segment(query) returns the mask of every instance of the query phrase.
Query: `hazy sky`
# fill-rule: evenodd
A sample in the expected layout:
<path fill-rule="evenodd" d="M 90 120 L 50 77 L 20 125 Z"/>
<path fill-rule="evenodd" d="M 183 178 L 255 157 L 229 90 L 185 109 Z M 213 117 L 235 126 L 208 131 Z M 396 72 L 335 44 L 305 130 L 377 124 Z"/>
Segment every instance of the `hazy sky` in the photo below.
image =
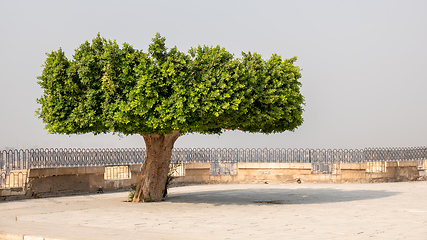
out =
<path fill-rule="evenodd" d="M 125 42 L 145 51 L 157 31 L 167 38 L 167 47 L 176 46 L 185 53 L 190 47 L 200 45 L 220 45 L 237 56 L 243 51 L 259 52 L 266 59 L 274 52 L 285 58 L 298 56 L 297 66 L 303 67 L 302 92 L 306 99 L 303 125 L 293 132 L 269 135 L 228 132 L 220 136 L 192 134 L 180 137 L 176 143 L 177 147 L 346 148 L 422 146 L 427 145 L 427 1 L 392 1 L 388 0 L 350 1 L 235 1 L 229 0 L 199 1 L 0 1 L 0 149 L 7 147 L 25 148 L 34 147 L 145 147 L 141 136 L 120 137 L 109 135 L 48 135 L 41 120 L 35 117 L 35 110 L 39 107 L 35 100 L 43 94 L 36 78 L 41 74 L 46 52 L 62 48 L 70 59 L 80 44 L 95 37 L 99 31 L 104 38 L 115 39 L 121 44 Z"/>

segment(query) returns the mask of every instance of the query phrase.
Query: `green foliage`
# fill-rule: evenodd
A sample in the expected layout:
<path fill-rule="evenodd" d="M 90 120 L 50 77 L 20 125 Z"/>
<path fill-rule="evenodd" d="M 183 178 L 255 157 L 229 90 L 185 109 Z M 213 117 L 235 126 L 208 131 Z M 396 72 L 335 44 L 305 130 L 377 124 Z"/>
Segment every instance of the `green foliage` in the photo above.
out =
<path fill-rule="evenodd" d="M 130 191 L 128 195 L 129 202 L 132 202 L 135 195 L 136 187 L 138 186 L 134 185 L 131 185 L 131 187 Z"/>
<path fill-rule="evenodd" d="M 283 60 L 279 55 L 273 54 L 270 59 L 265 60 L 257 53 L 242 53 L 242 58 L 237 58 L 219 46 L 200 46 L 189 49 L 188 54 L 178 51 L 176 47 L 167 50 L 164 37 L 157 34 L 150 45 L 146 54 L 126 43 L 121 47 L 114 41 L 104 39 L 99 35 L 90 42 L 85 42 L 76 49 L 72 59 L 68 60 L 61 49 L 48 53 L 43 70 L 38 82 L 45 92 L 37 101 L 41 106 L 37 113 L 51 133 L 75 134 L 93 132 L 94 134 L 111 132 L 129 134 L 154 134 L 170 133 L 178 129 L 182 134 L 195 132 L 202 133 L 220 133 L 226 129 L 266 133 L 281 132 L 297 128 L 303 121 L 302 116 L 304 99 L 300 92 L 300 68 L 294 65 L 296 57 Z"/>
<path fill-rule="evenodd" d="M 131 188 L 131 189 L 128 195 L 128 202 L 132 202 L 134 198 L 136 190 L 136 185 L 132 185 Z M 151 194 L 148 199 L 143 199 L 143 202 L 153 202 L 155 201 L 151 198 Z"/>

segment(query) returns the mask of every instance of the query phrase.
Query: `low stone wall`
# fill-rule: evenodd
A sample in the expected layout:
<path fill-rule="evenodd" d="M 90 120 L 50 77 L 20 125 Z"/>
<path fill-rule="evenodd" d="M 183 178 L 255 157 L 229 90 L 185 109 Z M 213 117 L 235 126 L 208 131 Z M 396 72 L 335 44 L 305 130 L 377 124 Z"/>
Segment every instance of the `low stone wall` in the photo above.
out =
<path fill-rule="evenodd" d="M 128 168 L 128 178 L 121 177 L 120 175 L 116 177 L 114 174 L 112 178 L 108 178 L 107 176 L 104 176 L 104 184 L 102 188 L 106 190 L 126 189 L 130 188 L 133 185 L 137 184 L 140 174 L 141 165 L 129 165 Z M 119 168 L 122 166 L 116 166 L 114 167 L 109 167 L 113 169 L 115 168 Z M 107 172 L 109 171 L 104 171 Z"/>
<path fill-rule="evenodd" d="M 105 166 L 90 167 L 80 167 L 58 168 L 31 169 L 29 173 L 26 196 L 40 197 L 53 195 L 101 192 L 105 191 L 129 188 L 132 184 L 136 184 L 138 179 L 141 165 L 132 165 L 130 166 L 126 166 L 127 173 L 124 175 L 120 168 L 124 166 L 104 167 Z M 109 176 L 108 172 L 114 173 Z M 120 174 L 113 174 L 118 172 Z"/>
<path fill-rule="evenodd" d="M 30 170 L 28 182 L 28 190 L 27 194 L 30 194 L 35 197 L 51 194 L 71 192 L 91 192 L 96 191 L 104 186 L 104 167 L 69 167 L 67 168 L 56 168 L 34 169 Z"/>
<path fill-rule="evenodd" d="M 196 163 L 184 164 L 185 176 L 177 177 L 173 182 L 180 183 L 270 183 L 310 182 L 314 183 L 318 182 L 329 183 L 359 182 L 363 183 L 374 182 L 401 181 L 410 181 L 419 179 L 418 161 L 401 161 L 399 162 L 383 162 L 361 163 L 346 163 L 333 165 L 332 170 L 333 174 L 312 174 L 312 168 L 311 163 L 236 163 L 237 170 L 234 175 L 211 175 L 211 163 Z"/>
<path fill-rule="evenodd" d="M 176 175 L 173 183 L 291 183 L 295 182 L 302 183 L 333 183 L 356 182 L 366 183 L 371 182 L 406 181 L 416 180 L 420 177 L 417 161 L 395 161 L 389 162 L 349 163 L 336 164 L 332 166 L 332 174 L 313 174 L 311 163 L 239 163 L 226 165 L 230 174 L 226 175 L 215 175 L 211 163 L 190 163 L 178 165 L 180 171 L 175 171 Z M 141 165 L 128 165 L 130 166 L 96 167 L 76 167 L 35 169 L 14 171 L 10 180 L 11 186 L 7 189 L 0 189 L 0 197 L 19 196 L 38 197 L 100 192 L 121 189 L 129 189 L 131 185 L 136 184 L 140 176 Z M 427 161 L 424 161 L 422 167 L 427 170 Z M 28 181 L 24 180 L 23 176 L 28 176 Z"/>
<path fill-rule="evenodd" d="M 26 192 L 23 191 L 27 184 L 28 174 L 29 170 L 12 170 L 8 175 L 4 176 L 4 186 L 2 182 L 2 185 L 0 187 L 0 197 L 6 196 L 17 195 L 22 195 Z"/>

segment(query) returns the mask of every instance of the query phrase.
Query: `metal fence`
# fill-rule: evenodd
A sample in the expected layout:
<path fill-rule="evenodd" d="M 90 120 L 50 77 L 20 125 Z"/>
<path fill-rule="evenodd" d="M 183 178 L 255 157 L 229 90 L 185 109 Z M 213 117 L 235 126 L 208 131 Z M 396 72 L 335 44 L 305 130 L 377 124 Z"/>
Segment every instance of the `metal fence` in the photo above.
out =
<path fill-rule="evenodd" d="M 370 148 L 351 150 L 353 149 L 243 149 L 220 149 L 208 148 L 182 149 L 178 148 L 173 150 L 171 159 L 171 163 L 213 162 L 256 163 L 316 163 L 320 162 L 333 163 L 356 163 L 386 161 L 410 161 L 427 159 L 427 147 L 414 147 L 410 148 Z M 57 148 L 53 149 L 30 149 L 0 150 L 0 169 L 17 170 L 39 168 L 71 167 L 86 166 L 114 166 L 121 165 L 142 164 L 145 160 L 145 149 L 141 148 L 125 149 L 127 148 L 95 149 L 66 149 Z"/>
<path fill-rule="evenodd" d="M 330 173 L 332 164 L 345 163 L 357 163 L 372 162 L 395 161 L 422 161 L 427 158 L 427 147 L 412 147 L 410 148 L 383 148 L 347 149 L 244 149 L 219 149 L 209 148 L 187 149 L 174 149 L 172 153 L 171 164 L 176 164 L 198 162 L 203 162 L 210 163 L 213 167 L 217 166 L 222 169 L 215 169 L 211 170 L 212 174 L 222 174 L 223 166 L 227 166 L 228 172 L 233 172 L 232 170 L 235 163 L 312 163 L 313 173 Z M 6 176 L 9 176 L 12 171 L 39 168 L 73 167 L 84 166 L 114 166 L 138 164 L 142 164 L 145 159 L 145 149 L 141 148 L 133 149 L 79 149 L 81 148 L 67 149 L 30 149 L 0 150 L 0 187 L 5 186 Z"/>

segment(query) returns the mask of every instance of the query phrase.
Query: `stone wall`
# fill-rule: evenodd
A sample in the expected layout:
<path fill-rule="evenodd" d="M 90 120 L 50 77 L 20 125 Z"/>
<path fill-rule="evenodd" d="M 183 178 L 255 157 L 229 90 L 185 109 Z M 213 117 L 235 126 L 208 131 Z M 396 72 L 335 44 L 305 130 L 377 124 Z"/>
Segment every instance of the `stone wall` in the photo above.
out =
<path fill-rule="evenodd" d="M 92 193 L 96 192 L 101 193 L 105 191 L 123 189 L 128 189 L 132 184 L 136 184 L 139 174 L 141 165 L 126 166 L 127 173 L 123 173 L 123 166 L 106 167 L 102 166 L 92 167 L 80 167 L 58 168 L 35 169 L 31 169 L 29 173 L 26 195 L 34 197 L 41 197 L 55 195 L 63 195 L 85 193 Z M 108 172 L 114 173 L 109 176 Z"/>
<path fill-rule="evenodd" d="M 350 163 L 336 164 L 332 166 L 332 170 L 333 174 L 312 174 L 312 167 L 310 163 L 236 163 L 237 173 L 233 175 L 211 175 L 211 163 L 198 163 L 184 164 L 185 176 L 177 177 L 174 181 L 177 183 L 270 183 L 289 183 L 296 182 L 300 183 L 305 182 L 317 183 L 315 182 L 330 183 L 359 182 L 367 183 L 372 182 L 403 181 L 411 181 L 419 179 L 418 161 L 402 161 L 400 162 L 385 162 L 363 163 Z M 427 168 L 427 163 L 423 165 Z"/>
<path fill-rule="evenodd" d="M 421 172 L 425 177 L 425 171 L 418 171 L 418 161 L 395 161 L 389 162 L 348 163 L 334 164 L 332 168 L 332 174 L 313 174 L 311 163 L 239 163 L 226 165 L 233 168 L 228 175 L 215 173 L 212 169 L 212 163 L 190 163 L 179 165 L 179 171 L 175 171 L 176 177 L 173 182 L 177 184 L 198 183 L 315 183 L 334 183 L 357 182 L 365 183 L 372 182 L 403 181 L 411 181 L 419 179 Z M 15 171 L 11 180 L 12 186 L 8 189 L 0 189 L 0 197 L 16 196 L 25 194 L 26 197 L 38 197 L 101 192 L 122 189 L 129 189 L 131 185 L 136 184 L 140 175 L 141 165 L 104 167 L 103 166 L 89 167 L 47 168 Z M 422 169 L 427 170 L 427 161 L 423 161 Z M 29 176 L 26 182 L 22 176 Z"/>

